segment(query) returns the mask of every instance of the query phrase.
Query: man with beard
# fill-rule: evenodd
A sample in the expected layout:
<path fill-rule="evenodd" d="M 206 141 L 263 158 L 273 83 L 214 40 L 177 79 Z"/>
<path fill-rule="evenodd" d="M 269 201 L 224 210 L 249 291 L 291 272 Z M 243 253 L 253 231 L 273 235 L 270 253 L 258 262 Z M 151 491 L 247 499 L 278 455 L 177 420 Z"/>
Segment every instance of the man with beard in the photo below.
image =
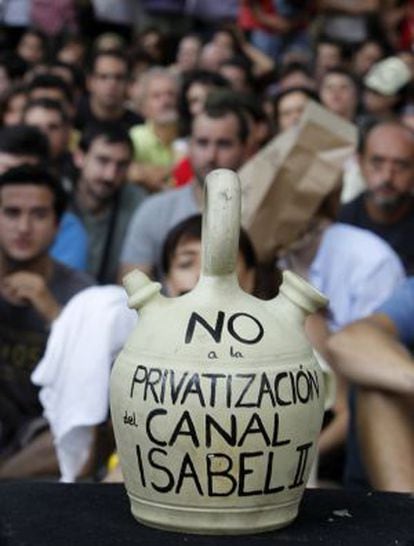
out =
<path fill-rule="evenodd" d="M 121 257 L 121 276 L 137 267 L 147 274 L 162 278 L 161 251 L 165 237 L 171 228 L 184 219 L 201 211 L 203 204 L 203 186 L 206 175 L 212 170 L 218 168 L 227 168 L 237 171 L 246 159 L 247 143 L 249 132 L 247 119 L 238 105 L 226 104 L 207 105 L 204 111 L 194 117 L 190 141 L 189 156 L 195 175 L 194 180 L 182 188 L 166 191 L 149 198 L 134 216 L 129 227 Z"/>
<path fill-rule="evenodd" d="M 127 175 L 132 156 L 132 144 L 127 131 L 117 124 L 107 124 L 100 126 L 94 125 L 84 133 L 74 159 L 80 173 L 72 201 L 72 210 L 83 222 L 88 234 L 88 247 L 87 270 L 100 284 L 116 283 L 119 256 L 128 225 L 132 215 L 145 197 L 143 190 L 127 183 Z"/>
<path fill-rule="evenodd" d="M 387 241 L 399 256 L 409 274 L 414 273 L 414 163 L 414 135 L 411 129 L 395 121 L 383 121 L 373 126 L 364 137 L 361 143 L 359 162 L 366 185 L 366 191 L 342 208 L 339 217 L 340 222 L 354 225 L 371 231 Z"/>
<path fill-rule="evenodd" d="M 85 274 L 67 267 L 50 257 L 49 248 L 55 236 L 66 205 L 66 194 L 55 177 L 42 167 L 23 165 L 11 169 L 0 175 L 0 436 L 0 478 L 10 478 L 49 475 L 57 472 L 56 460 L 47 421 L 42 417 L 43 410 L 38 397 L 38 391 L 31 381 L 31 374 L 43 354 L 52 323 L 72 296 L 93 283 Z"/>

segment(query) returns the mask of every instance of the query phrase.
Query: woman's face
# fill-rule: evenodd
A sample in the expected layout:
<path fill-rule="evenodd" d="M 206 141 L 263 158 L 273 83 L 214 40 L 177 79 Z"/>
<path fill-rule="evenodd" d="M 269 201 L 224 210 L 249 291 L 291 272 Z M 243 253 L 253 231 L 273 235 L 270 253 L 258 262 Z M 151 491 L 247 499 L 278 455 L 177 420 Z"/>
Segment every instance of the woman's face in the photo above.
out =
<path fill-rule="evenodd" d="M 299 91 L 294 91 L 281 98 L 278 105 L 278 125 L 281 132 L 282 132 L 298 124 L 305 109 L 307 103 L 309 99 L 306 94 Z"/>
<path fill-rule="evenodd" d="M 201 270 L 201 240 L 193 239 L 185 239 L 178 243 L 174 254 L 171 259 L 169 272 L 166 279 L 166 286 L 168 294 L 173 297 L 182 295 L 192 290 L 198 282 Z M 251 293 L 254 287 L 254 270 L 248 269 L 243 258 L 239 252 L 237 267 L 237 271 L 240 285 L 246 292 Z"/>
<path fill-rule="evenodd" d="M 188 104 L 188 109 L 192 117 L 198 115 L 204 108 L 205 103 L 209 92 L 211 87 L 205 84 L 197 82 L 194 82 L 188 89 L 186 97 Z"/>

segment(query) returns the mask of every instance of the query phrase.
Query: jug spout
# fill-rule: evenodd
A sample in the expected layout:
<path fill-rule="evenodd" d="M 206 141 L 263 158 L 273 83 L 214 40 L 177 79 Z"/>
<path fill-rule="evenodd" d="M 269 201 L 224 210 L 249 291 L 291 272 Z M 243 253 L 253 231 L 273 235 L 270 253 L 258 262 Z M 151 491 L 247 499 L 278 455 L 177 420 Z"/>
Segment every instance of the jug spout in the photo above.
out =
<path fill-rule="evenodd" d="M 160 294 L 161 284 L 157 282 L 153 282 L 142 272 L 137 269 L 135 269 L 125 276 L 122 281 L 128 296 L 128 306 L 137 310 L 140 309 L 152 300 L 159 299 L 161 298 Z"/>
<path fill-rule="evenodd" d="M 293 317 L 303 323 L 307 316 L 323 308 L 328 304 L 328 300 L 325 296 L 296 274 L 290 271 L 283 271 L 283 281 L 280 287 L 278 296 L 268 302 L 269 310 L 280 313 L 281 308 L 286 308 L 287 313 L 286 317 Z"/>

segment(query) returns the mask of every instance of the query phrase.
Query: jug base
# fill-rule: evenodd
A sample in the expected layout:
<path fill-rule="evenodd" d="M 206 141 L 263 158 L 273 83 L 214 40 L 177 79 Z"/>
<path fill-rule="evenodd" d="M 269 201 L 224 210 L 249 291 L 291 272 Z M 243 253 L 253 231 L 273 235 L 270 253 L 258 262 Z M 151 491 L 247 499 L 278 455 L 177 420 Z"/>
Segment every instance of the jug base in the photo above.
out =
<path fill-rule="evenodd" d="M 288 525 L 295 519 L 298 513 L 298 501 L 283 505 L 259 506 L 252 508 L 217 509 L 188 507 L 167 505 L 144 501 L 129 494 L 132 515 L 142 524 L 158 529 L 185 533 L 209 535 L 230 535 L 251 534 L 279 529 Z"/>

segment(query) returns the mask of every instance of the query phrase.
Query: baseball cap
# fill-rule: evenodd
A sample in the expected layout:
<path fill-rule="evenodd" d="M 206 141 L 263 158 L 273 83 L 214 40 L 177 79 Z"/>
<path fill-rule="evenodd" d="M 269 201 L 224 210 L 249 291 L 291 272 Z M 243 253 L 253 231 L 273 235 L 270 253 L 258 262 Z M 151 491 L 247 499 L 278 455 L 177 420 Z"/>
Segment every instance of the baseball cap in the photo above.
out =
<path fill-rule="evenodd" d="M 374 64 L 368 72 L 364 79 L 364 85 L 369 89 L 385 96 L 392 96 L 397 94 L 411 79 L 411 72 L 407 65 L 400 58 L 393 56 L 385 59 Z"/>

